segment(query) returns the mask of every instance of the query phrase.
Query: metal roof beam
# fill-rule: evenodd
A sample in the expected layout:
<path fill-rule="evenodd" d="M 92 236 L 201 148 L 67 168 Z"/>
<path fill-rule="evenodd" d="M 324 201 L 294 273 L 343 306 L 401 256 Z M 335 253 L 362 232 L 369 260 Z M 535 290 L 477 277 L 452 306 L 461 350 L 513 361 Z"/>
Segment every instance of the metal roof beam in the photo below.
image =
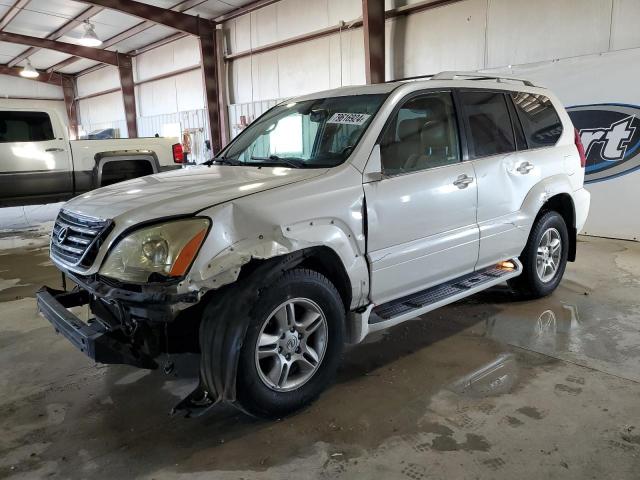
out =
<path fill-rule="evenodd" d="M 0 32 L 0 41 L 17 44 L 21 44 L 36 47 L 52 50 L 92 60 L 111 65 L 117 66 L 121 61 L 122 54 L 115 52 L 103 50 L 95 48 L 76 45 L 64 42 L 18 34 L 6 32 Z"/>
<path fill-rule="evenodd" d="M 213 24 L 207 20 L 200 19 L 199 17 L 131 0 L 80 0 L 84 3 L 99 6 L 137 17 L 157 24 L 166 26 L 192 35 L 199 36 L 204 34 L 213 32 Z"/>
<path fill-rule="evenodd" d="M 39 82 L 62 87 L 65 80 L 66 79 L 72 80 L 72 77 L 56 73 L 48 73 L 43 71 L 39 71 L 40 75 L 36 78 L 28 79 L 31 80 L 38 81 Z M 0 74 L 23 78 L 20 74 L 23 68 L 17 67 L 10 67 L 6 65 L 0 65 Z"/>

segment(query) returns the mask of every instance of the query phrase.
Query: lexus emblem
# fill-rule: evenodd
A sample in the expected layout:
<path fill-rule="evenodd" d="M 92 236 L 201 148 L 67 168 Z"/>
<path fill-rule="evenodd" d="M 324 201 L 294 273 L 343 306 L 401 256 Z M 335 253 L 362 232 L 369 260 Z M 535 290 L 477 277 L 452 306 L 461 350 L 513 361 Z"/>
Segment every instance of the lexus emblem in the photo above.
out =
<path fill-rule="evenodd" d="M 64 241 L 67 237 L 68 233 L 68 229 L 67 227 L 63 227 L 58 233 L 57 235 L 57 239 L 58 243 L 63 243 Z"/>

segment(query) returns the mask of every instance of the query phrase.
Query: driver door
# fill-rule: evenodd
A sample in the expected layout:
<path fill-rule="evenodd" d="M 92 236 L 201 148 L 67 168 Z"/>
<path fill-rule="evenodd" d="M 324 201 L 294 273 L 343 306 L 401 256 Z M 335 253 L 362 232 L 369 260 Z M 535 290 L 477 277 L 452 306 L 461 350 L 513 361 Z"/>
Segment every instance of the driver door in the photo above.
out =
<path fill-rule="evenodd" d="M 380 304 L 430 287 L 473 271 L 477 259 L 479 246 L 479 230 L 476 222 L 477 196 L 475 173 L 472 162 L 461 162 L 458 128 L 451 92 L 434 92 L 413 95 L 406 99 L 386 127 L 379 142 L 382 179 L 364 184 L 367 207 L 368 231 L 368 257 L 371 267 L 371 302 Z"/>

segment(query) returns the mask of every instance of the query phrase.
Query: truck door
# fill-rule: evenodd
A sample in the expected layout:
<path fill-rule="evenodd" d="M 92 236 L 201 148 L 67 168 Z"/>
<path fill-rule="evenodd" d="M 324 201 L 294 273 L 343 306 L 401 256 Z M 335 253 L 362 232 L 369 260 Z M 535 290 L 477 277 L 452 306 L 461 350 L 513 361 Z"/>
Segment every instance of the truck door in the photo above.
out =
<path fill-rule="evenodd" d="M 0 110 L 0 193 L 0 206 L 35 204 L 65 199 L 73 194 L 72 168 L 68 143 L 61 124 L 56 117 L 52 118 L 50 114 L 44 111 L 10 110 Z"/>
<path fill-rule="evenodd" d="M 451 92 L 416 93 L 405 99 L 384 130 L 379 143 L 383 178 L 364 184 L 367 207 L 368 229 L 368 255 L 371 268 L 371 300 L 378 304 L 421 290 L 473 271 L 477 259 L 479 234 L 476 221 L 477 195 L 475 176 L 472 162 L 462 162 L 457 124 Z"/>
<path fill-rule="evenodd" d="M 542 179 L 561 172 L 563 165 L 562 159 L 549 154 L 547 147 L 555 144 L 562 130 L 562 124 L 549 99 L 541 95 L 524 93 L 466 89 L 459 92 L 462 114 L 467 129 L 468 149 L 476 171 L 478 187 L 478 222 L 480 230 L 480 246 L 477 269 L 483 268 L 499 261 L 519 256 L 527 242 L 529 231 L 525 224 L 533 219 L 524 220 L 521 208 L 528 193 Z"/>

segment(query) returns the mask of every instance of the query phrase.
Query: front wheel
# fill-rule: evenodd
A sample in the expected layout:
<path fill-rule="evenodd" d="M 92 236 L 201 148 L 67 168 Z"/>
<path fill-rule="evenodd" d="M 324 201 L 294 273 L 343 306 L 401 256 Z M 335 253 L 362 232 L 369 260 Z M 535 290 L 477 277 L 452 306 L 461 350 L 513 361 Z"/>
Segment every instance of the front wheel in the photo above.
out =
<path fill-rule="evenodd" d="M 332 283 L 324 276 L 314 271 L 303 269 L 296 269 L 286 272 L 272 285 L 265 287 L 261 292 L 258 303 L 251 308 L 248 330 L 241 349 L 236 379 L 237 391 L 237 400 L 242 408 L 253 415 L 264 417 L 280 417 L 304 407 L 319 395 L 333 379 L 341 357 L 345 332 L 345 310 L 341 297 Z"/>
<path fill-rule="evenodd" d="M 561 280 L 565 270 L 568 254 L 569 240 L 567 227 L 563 218 L 560 214 L 554 211 L 549 211 L 540 216 L 534 225 L 526 246 L 520 258 L 523 266 L 523 274 L 509 281 L 509 285 L 522 297 L 530 299 L 540 298 L 551 294 L 557 287 Z"/>

